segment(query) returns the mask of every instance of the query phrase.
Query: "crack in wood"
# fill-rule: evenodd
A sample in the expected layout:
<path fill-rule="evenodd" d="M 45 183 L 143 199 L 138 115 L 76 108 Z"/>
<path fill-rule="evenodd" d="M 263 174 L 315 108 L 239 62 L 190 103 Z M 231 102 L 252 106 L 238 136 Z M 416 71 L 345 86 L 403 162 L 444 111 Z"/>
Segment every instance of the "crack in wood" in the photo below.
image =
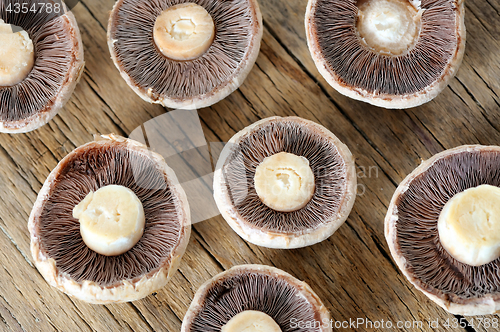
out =
<path fill-rule="evenodd" d="M 106 112 L 105 111 L 103 112 L 110 120 L 120 132 L 118 134 L 125 137 L 128 137 L 126 130 L 128 130 L 123 123 L 117 123 L 115 119 Z M 119 120 L 121 118 L 119 118 L 111 107 L 105 100 L 96 90 L 91 84 L 88 84 L 89 87 L 108 110 L 112 112 L 115 117 Z M 85 75 L 85 77 L 90 77 L 89 75 Z"/>
<path fill-rule="evenodd" d="M 102 306 L 115 321 L 119 326 L 123 327 L 123 325 L 115 316 L 108 307 L 107 305 L 104 305 Z M 134 331 L 133 330 L 127 322 L 122 320 L 128 327 L 130 331 Z"/>
<path fill-rule="evenodd" d="M 14 314 L 12 312 L 7 306 L 11 307 L 9 303 L 5 297 L 1 294 L 0 295 L 0 317 L 5 324 L 5 325 L 9 326 L 10 330 L 10 331 L 17 332 L 26 332 L 26 331 L 22 325 L 18 320 Z"/>
<path fill-rule="evenodd" d="M 94 14 L 85 3 L 87 1 L 80 0 L 79 2 L 87 11 L 92 17 L 99 25 L 102 29 L 102 30 L 106 32 L 107 30 L 108 29 L 101 24 L 101 23 Z"/>
<path fill-rule="evenodd" d="M 141 319 L 147 326 L 150 330 L 150 331 L 154 332 L 155 330 L 143 314 L 137 307 L 133 302 L 126 302 L 130 305 L 129 306 L 133 308 L 133 309 L 138 315 Z M 175 316 L 175 313 L 174 314 Z"/>
<path fill-rule="evenodd" d="M 466 92 L 470 97 L 479 107 L 480 113 L 487 122 L 495 131 L 500 132 L 499 130 L 489 118 L 488 118 L 486 109 L 485 109 L 479 101 L 467 87 L 461 80 L 457 78 L 457 80 L 462 86 Z"/>
<path fill-rule="evenodd" d="M 20 170 L 22 170 L 22 166 L 15 161 L 14 159 L 2 144 L 0 141 L 0 152 L 3 153 L 6 158 L 11 162 L 14 167 L 14 168 L 17 173 L 30 187 L 33 191 L 33 192 L 37 194 L 39 192 L 33 188 L 30 181 L 28 179 L 28 175 L 25 173 Z M 10 182 L 14 185 L 16 185 L 12 180 L 11 178 L 8 178 Z M 37 176 L 33 177 L 40 183 L 36 177 Z"/>
<path fill-rule="evenodd" d="M 22 256 L 29 266 L 34 269 L 34 266 L 28 257 L 23 251 L 17 244 L 15 240 L 13 238 L 1 224 L 0 225 L 0 229 L 10 241 L 12 244 Z M 5 271 L 8 273 L 9 273 L 6 269 Z"/>
<path fill-rule="evenodd" d="M 226 269 L 222 264 L 209 249 L 209 247 L 210 247 L 201 234 L 194 226 L 192 229 L 194 234 L 198 237 L 198 241 L 201 245 L 201 246 L 206 252 L 213 261 L 216 264 L 220 271 L 225 271 Z"/>
<path fill-rule="evenodd" d="M 471 68 L 474 72 L 482 81 L 485 85 L 494 95 L 494 96 L 498 98 L 499 96 L 497 94 L 490 85 L 486 82 L 484 78 L 479 74 L 474 66 L 471 66 Z"/>
<path fill-rule="evenodd" d="M 490 30 L 476 14 L 473 9 L 469 8 L 471 7 L 467 5 L 467 2 L 465 2 L 465 7 L 467 10 L 467 12 L 472 14 L 476 20 L 483 28 L 488 35 L 492 37 L 490 38 L 494 38 L 490 31 Z M 470 33 L 469 31 L 468 33 Z"/>
<path fill-rule="evenodd" d="M 83 314 L 78 307 L 74 301 L 69 295 L 65 294 L 66 298 L 73 304 L 73 310 L 82 321 L 88 328 L 91 332 L 94 332 L 95 330 L 95 329 L 91 327 L 89 323 L 84 319 L 84 315 Z"/>
<path fill-rule="evenodd" d="M 488 3 L 491 7 L 494 11 L 495 11 L 498 16 L 500 16 L 500 13 L 498 9 L 494 6 L 493 5 L 489 0 L 485 0 L 487 4 Z"/>
<path fill-rule="evenodd" d="M 419 122 L 431 136 L 434 140 L 442 149 L 442 150 L 446 150 L 446 148 L 432 132 L 423 122 L 423 121 L 416 116 L 415 117 Z M 436 154 L 438 152 L 436 152 L 432 154 Z"/>
<path fill-rule="evenodd" d="M 56 118 L 60 120 L 66 127 L 70 132 L 72 131 L 69 125 L 65 120 L 60 114 L 58 114 L 53 118 L 57 119 Z M 75 142 L 68 136 L 64 133 L 63 129 L 58 127 L 62 135 L 68 139 L 74 147 L 81 145 L 76 143 L 78 142 Z M 85 127 L 78 117 L 74 116 L 74 117 L 83 128 L 88 132 L 87 128 Z M 74 106 L 79 110 L 81 110 L 77 105 L 73 103 Z M 77 95 L 74 96 L 77 98 L 79 98 L 75 96 Z M 70 102 L 72 102 L 71 99 Z"/>

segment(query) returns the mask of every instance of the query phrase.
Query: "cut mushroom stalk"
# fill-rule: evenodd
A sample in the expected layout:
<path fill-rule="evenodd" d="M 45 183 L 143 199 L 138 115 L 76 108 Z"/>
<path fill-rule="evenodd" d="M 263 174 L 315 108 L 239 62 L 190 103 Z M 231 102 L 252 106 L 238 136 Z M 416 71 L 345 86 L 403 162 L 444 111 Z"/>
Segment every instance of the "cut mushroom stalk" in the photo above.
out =
<path fill-rule="evenodd" d="M 482 185 L 477 187 L 471 188 L 457 194 L 446 203 L 438 219 L 439 240 L 448 253 L 460 262 L 474 266 L 484 265 L 491 262 L 500 257 L 500 188 L 489 185 Z"/>
<path fill-rule="evenodd" d="M 257 166 L 254 179 L 256 192 L 263 203 L 275 210 L 285 212 L 295 211 L 305 206 L 310 200 L 314 194 L 315 188 L 314 175 L 309 165 L 309 161 L 304 157 L 285 152 L 281 152 L 274 155 L 267 157 Z"/>
<path fill-rule="evenodd" d="M 238 314 L 231 319 L 227 324 L 222 327 L 221 332 L 282 332 L 279 326 L 273 319 L 273 318 L 263 312 L 259 311 L 251 310 L 247 310 Z"/>
<path fill-rule="evenodd" d="M 154 41 L 159 50 L 167 57 L 176 60 L 192 60 L 197 58 L 204 54 L 212 44 L 215 34 L 215 28 L 213 20 L 209 13 L 202 6 L 192 3 L 183 3 L 166 9 L 156 20 L 153 32 Z"/>
<path fill-rule="evenodd" d="M 359 6 L 357 30 L 365 43 L 376 52 L 383 54 L 394 55 L 398 55 L 407 51 L 415 42 L 418 36 L 420 25 L 421 10 L 419 11 L 411 4 L 405 0 L 367 0 Z"/>
<path fill-rule="evenodd" d="M 100 254 L 108 256 L 113 256 L 122 254 L 132 248 L 139 240 L 142 237 L 145 223 L 145 219 L 143 207 L 141 202 L 134 192 L 128 188 L 120 185 L 109 185 L 99 189 L 95 193 L 91 191 L 73 210 L 73 216 L 79 220 L 80 224 L 80 230 L 83 240 L 88 247 Z"/>
<path fill-rule="evenodd" d="M 33 43 L 27 32 L 23 30 L 16 32 L 13 31 L 11 26 L 0 19 L 0 87 L 5 86 L 12 86 L 24 80 L 32 69 L 34 62 L 34 52 Z"/>

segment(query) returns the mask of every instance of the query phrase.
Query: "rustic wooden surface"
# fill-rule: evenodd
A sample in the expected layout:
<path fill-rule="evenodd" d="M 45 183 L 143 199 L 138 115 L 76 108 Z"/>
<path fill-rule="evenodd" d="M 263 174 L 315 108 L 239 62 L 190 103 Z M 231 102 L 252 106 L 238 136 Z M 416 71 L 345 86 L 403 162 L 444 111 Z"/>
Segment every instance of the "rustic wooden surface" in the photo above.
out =
<path fill-rule="evenodd" d="M 220 216 L 195 225 L 187 251 L 179 269 L 168 286 L 140 301 L 115 305 L 90 305 L 71 298 L 48 285 L 33 265 L 29 248 L 28 217 L 38 192 L 50 171 L 72 149 L 93 139 L 93 134 L 114 132 L 125 136 L 147 121 L 166 112 L 162 107 L 145 103 L 129 89 L 110 60 L 106 40 L 106 25 L 114 0 L 83 0 L 73 10 L 79 24 L 85 48 L 86 70 L 67 106 L 47 125 L 31 133 L 14 135 L 0 134 L 0 331 L 179 331 L 183 317 L 197 288 L 210 277 L 237 264 L 258 263 L 276 266 L 309 283 L 326 305 L 335 321 L 363 318 L 373 322 L 382 321 L 423 322 L 423 327 L 401 329 L 407 331 L 475 331 L 493 331 L 497 329 L 480 327 L 463 329 L 445 328 L 443 322 L 454 318 L 425 297 L 408 282 L 392 261 L 383 233 L 383 220 L 391 197 L 398 183 L 423 160 L 442 150 L 465 144 L 500 144 L 500 38 L 500 0 L 467 0 L 466 8 L 467 45 L 464 60 L 456 78 L 435 100 L 421 107 L 403 111 L 385 110 L 346 98 L 330 87 L 318 73 L 308 52 L 303 24 L 307 0 L 261 0 L 265 29 L 261 53 L 254 68 L 240 89 L 213 107 L 199 110 L 207 142 L 225 142 L 237 131 L 259 119 L 274 115 L 297 115 L 323 124 L 348 145 L 355 157 L 360 171 L 372 169 L 371 176 L 360 173 L 359 182 L 365 191 L 358 197 L 348 221 L 328 240 L 308 248 L 287 251 L 261 248 L 245 242 L 235 234 Z M 440 329 L 430 328 L 427 322 L 439 320 Z"/>

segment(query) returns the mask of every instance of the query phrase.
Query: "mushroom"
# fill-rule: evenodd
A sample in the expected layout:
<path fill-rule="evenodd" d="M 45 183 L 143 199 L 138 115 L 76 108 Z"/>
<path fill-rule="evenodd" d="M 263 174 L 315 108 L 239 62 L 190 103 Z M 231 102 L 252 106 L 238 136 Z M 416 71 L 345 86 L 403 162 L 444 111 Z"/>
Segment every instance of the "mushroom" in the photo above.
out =
<path fill-rule="evenodd" d="M 332 235 L 346 220 L 352 208 L 356 195 L 356 177 L 354 160 L 348 148 L 330 131 L 319 124 L 296 117 L 271 117 L 257 122 L 241 131 L 231 138 L 221 154 L 214 175 L 214 197 L 221 214 L 236 233 L 246 240 L 254 244 L 271 248 L 299 248 L 320 242 Z"/>
<path fill-rule="evenodd" d="M 257 332 L 299 332 L 314 331 L 321 332 L 332 331 L 329 313 L 319 298 L 307 284 L 298 280 L 286 272 L 273 267 L 261 265 L 239 265 L 219 274 L 201 286 L 198 290 L 183 320 L 181 332 L 236 332 L 240 331 Z"/>
<path fill-rule="evenodd" d="M 142 298 L 164 286 L 177 268 L 188 242 L 191 228 L 188 203 L 184 192 L 178 183 L 175 174 L 166 164 L 161 156 L 148 150 L 146 146 L 132 140 L 113 135 L 107 135 L 94 142 L 88 143 L 76 149 L 62 159 L 46 180 L 33 207 L 28 224 L 31 237 L 31 250 L 35 264 L 49 284 L 78 299 L 92 303 L 106 303 L 130 301 Z"/>
<path fill-rule="evenodd" d="M 414 107 L 430 101 L 440 93 L 457 72 L 463 57 L 465 45 L 464 2 L 459 0 L 309 0 L 305 20 L 308 45 L 312 56 L 319 71 L 329 84 L 341 93 L 351 98 L 382 107 L 399 109 Z"/>
<path fill-rule="evenodd" d="M 49 3 L 33 0 L 27 0 L 23 3 L 29 10 L 25 13 L 20 13 L 6 5 L 14 3 L 8 2 L 0 4 L 0 132 L 13 133 L 22 133 L 31 131 L 40 127 L 52 119 L 68 100 L 73 92 L 84 67 L 83 54 L 83 47 L 76 19 L 63 2 L 50 3 L 50 11 L 48 7 Z"/>
<path fill-rule="evenodd" d="M 192 109 L 206 107 L 216 103 L 230 94 L 241 85 L 253 66 L 259 53 L 263 29 L 261 12 L 256 0 L 233 0 L 229 1 L 215 0 L 180 1 L 164 0 L 157 1 L 143 0 L 118 0 L 115 5 L 111 14 L 108 27 L 108 44 L 113 61 L 128 85 L 145 101 L 173 108 Z"/>
<path fill-rule="evenodd" d="M 418 289 L 446 310 L 454 314 L 471 315 L 491 314 L 500 310 L 500 236 L 500 179 L 499 175 L 500 155 L 500 146 L 489 146 L 472 145 L 458 147 L 438 154 L 424 162 L 401 182 L 392 199 L 385 220 L 385 235 L 392 255 L 398 266 L 410 282 Z"/>

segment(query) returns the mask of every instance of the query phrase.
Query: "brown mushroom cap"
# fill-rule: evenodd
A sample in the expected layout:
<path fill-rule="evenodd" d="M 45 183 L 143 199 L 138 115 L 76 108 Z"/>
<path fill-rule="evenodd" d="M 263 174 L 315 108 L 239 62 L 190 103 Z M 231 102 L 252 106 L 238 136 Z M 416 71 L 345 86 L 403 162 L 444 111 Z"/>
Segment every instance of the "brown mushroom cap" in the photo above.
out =
<path fill-rule="evenodd" d="M 203 108 L 216 103 L 230 94 L 241 85 L 256 61 L 259 52 L 263 29 L 261 12 L 256 0 L 194 0 L 190 1 L 182 0 L 118 0 L 115 5 L 111 14 L 108 27 L 108 44 L 113 61 L 130 87 L 143 99 L 151 103 L 158 103 L 170 108 Z M 178 61 L 167 58 L 157 48 L 153 39 L 153 28 L 157 17 L 166 9 L 174 5 L 187 2 L 193 2 L 205 8 L 214 20 L 216 34 L 213 43 L 205 54 L 193 60 Z"/>
<path fill-rule="evenodd" d="M 317 243 L 332 235 L 346 220 L 352 208 L 356 195 L 356 177 L 354 160 L 348 148 L 331 132 L 319 124 L 296 117 L 271 117 L 257 122 L 234 135 L 221 153 L 214 176 L 214 198 L 222 215 L 235 232 L 251 243 L 271 248 L 299 248 Z M 260 200 L 254 187 L 254 178 L 256 167 L 267 157 L 280 152 L 286 152 L 305 157 L 308 161 L 314 174 L 316 188 L 312 198 L 303 208 L 292 212 L 282 212 L 271 209 Z"/>
<path fill-rule="evenodd" d="M 199 288 L 183 320 L 181 332 L 219 332 L 228 321 L 242 311 L 251 310 L 264 312 L 272 318 L 280 327 L 283 332 L 308 332 L 312 331 L 323 332 L 331 331 L 331 324 L 323 324 L 330 321 L 330 315 L 319 298 L 309 286 L 283 271 L 273 267 L 261 265 L 240 265 L 232 268 L 214 277 Z M 297 328 L 293 326 L 293 321 L 305 324 L 319 324 L 319 328 Z"/>
<path fill-rule="evenodd" d="M 430 298 L 446 310 L 455 314 L 473 315 L 494 313 L 500 309 L 500 258 L 482 266 L 470 266 L 455 259 L 441 246 L 437 226 L 439 216 L 445 204 L 456 194 L 470 188 L 485 184 L 500 186 L 500 147 L 472 145 L 459 147 L 439 153 L 423 163 L 410 174 L 398 187 L 392 199 L 385 221 L 385 234 L 392 256 L 409 281 Z"/>
<path fill-rule="evenodd" d="M 448 84 L 449 80 L 453 78 L 462 60 L 465 47 L 464 2 L 459 0 L 421 0 L 422 12 L 420 33 L 416 42 L 408 51 L 398 55 L 386 55 L 375 52 L 362 43 L 356 28 L 358 9 L 356 0 L 309 0 L 305 21 L 309 49 L 319 71 L 331 86 L 343 94 L 354 99 L 364 101 L 374 105 L 389 108 L 408 108 L 420 105 L 436 97 Z"/>
<path fill-rule="evenodd" d="M 13 11 L 8 11 L 4 5 L 0 6 L 0 17 L 6 23 L 18 26 L 24 29 L 28 34 L 33 43 L 35 55 L 35 62 L 32 70 L 24 80 L 14 86 L 0 87 L 0 132 L 15 133 L 27 132 L 38 128 L 51 120 L 69 99 L 84 68 L 83 53 L 83 46 L 77 23 L 73 14 L 67 10 L 66 6 L 61 2 L 63 14 L 49 13 L 45 10 L 41 10 L 36 13 L 29 11 L 25 14 L 17 14 Z M 32 0 L 25 0 L 29 9 L 34 5 L 39 6 L 40 1 Z"/>
<path fill-rule="evenodd" d="M 130 301 L 142 298 L 165 285 L 170 277 L 176 270 L 188 242 L 191 229 L 188 202 L 173 172 L 165 163 L 162 157 L 149 151 L 140 143 L 112 135 L 102 137 L 102 140 L 85 144 L 67 155 L 50 174 L 39 194 L 30 216 L 29 227 L 31 238 L 31 250 L 36 266 L 49 283 L 66 293 L 91 303 L 104 303 Z M 146 221 L 143 236 L 135 246 L 125 253 L 117 256 L 106 256 L 98 254 L 86 246 L 81 236 L 79 221 L 72 216 L 73 209 L 88 193 L 110 184 L 122 185 L 132 190 L 142 202 Z"/>

